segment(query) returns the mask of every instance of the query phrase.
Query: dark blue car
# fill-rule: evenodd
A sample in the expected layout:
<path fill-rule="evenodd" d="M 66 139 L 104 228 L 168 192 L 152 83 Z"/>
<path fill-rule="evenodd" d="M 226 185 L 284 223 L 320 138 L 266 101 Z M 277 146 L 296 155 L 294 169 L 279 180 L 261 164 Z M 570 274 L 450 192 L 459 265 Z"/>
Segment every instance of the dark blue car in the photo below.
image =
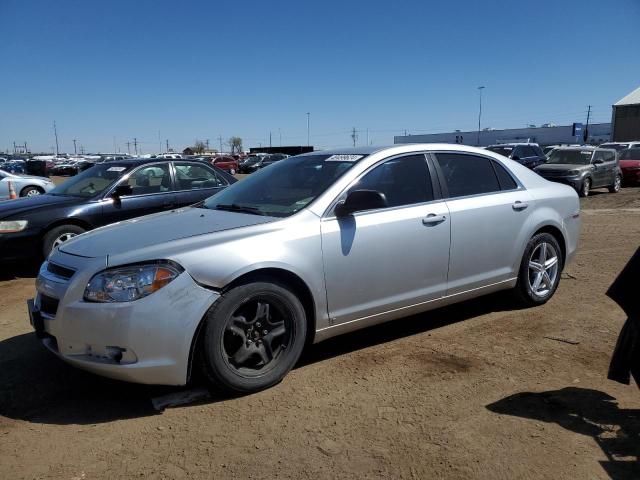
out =
<path fill-rule="evenodd" d="M 214 194 L 237 181 L 233 176 L 204 162 L 185 160 L 132 159 L 98 164 L 71 178 L 47 194 L 7 201 L 0 203 L 0 260 L 45 256 L 63 242 L 88 230 L 119 221 L 194 204 Z"/>

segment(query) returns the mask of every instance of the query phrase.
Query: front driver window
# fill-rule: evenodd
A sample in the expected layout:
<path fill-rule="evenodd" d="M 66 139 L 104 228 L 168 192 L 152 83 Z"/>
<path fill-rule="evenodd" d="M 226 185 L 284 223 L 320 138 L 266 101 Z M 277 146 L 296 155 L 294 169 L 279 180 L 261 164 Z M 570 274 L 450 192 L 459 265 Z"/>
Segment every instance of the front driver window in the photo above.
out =
<path fill-rule="evenodd" d="M 144 166 L 133 172 L 125 182 L 132 188 L 132 196 L 167 192 L 171 190 L 171 178 L 168 164 L 153 164 L 155 165 Z"/>
<path fill-rule="evenodd" d="M 389 207 L 394 207 L 422 203 L 433 200 L 434 198 L 431 180 L 426 160 L 423 155 L 410 155 L 389 160 L 373 169 L 365 175 L 350 190 L 361 189 L 374 190 L 384 194 Z"/>

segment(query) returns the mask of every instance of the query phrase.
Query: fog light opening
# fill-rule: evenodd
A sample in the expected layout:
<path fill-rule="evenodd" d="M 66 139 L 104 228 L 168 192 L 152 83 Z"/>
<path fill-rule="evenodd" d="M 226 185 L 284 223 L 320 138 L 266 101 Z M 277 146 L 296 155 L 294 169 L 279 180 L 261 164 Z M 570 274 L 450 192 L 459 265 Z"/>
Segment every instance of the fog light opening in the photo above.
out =
<path fill-rule="evenodd" d="M 123 353 L 126 352 L 126 348 L 123 348 L 115 346 L 108 346 L 104 349 L 106 350 L 106 354 L 110 360 L 111 360 L 117 363 L 120 363 L 123 357 Z"/>

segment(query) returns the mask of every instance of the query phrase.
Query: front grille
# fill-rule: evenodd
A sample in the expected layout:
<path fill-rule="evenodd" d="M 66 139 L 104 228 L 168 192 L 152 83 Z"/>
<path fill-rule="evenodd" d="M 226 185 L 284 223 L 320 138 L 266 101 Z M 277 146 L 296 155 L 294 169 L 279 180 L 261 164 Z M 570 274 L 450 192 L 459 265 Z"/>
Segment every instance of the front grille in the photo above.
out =
<path fill-rule="evenodd" d="M 42 294 L 40 296 L 40 311 L 51 316 L 55 316 L 58 308 L 59 300 Z"/>
<path fill-rule="evenodd" d="M 71 269 L 58 265 L 54 263 L 48 262 L 47 267 L 47 271 L 55 275 L 65 279 L 70 279 L 74 275 L 75 271 Z"/>

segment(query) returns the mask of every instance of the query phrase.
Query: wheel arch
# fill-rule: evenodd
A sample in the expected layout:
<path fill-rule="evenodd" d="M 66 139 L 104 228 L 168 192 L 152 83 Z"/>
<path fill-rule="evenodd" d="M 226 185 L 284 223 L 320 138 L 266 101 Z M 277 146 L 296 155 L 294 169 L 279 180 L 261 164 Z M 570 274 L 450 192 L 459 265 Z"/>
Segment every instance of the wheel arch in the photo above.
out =
<path fill-rule="evenodd" d="M 539 228 L 531 237 L 541 233 L 545 233 L 549 234 L 555 238 L 559 245 L 561 250 L 562 256 L 562 267 L 563 269 L 566 261 L 566 255 L 567 249 L 566 240 L 560 228 L 553 225 L 546 225 Z"/>
<path fill-rule="evenodd" d="M 94 227 L 88 221 L 78 218 L 74 217 L 65 218 L 56 220 L 45 227 L 42 232 L 44 237 L 44 235 L 54 228 L 64 225 L 74 225 L 82 228 L 86 230 L 92 230 Z"/>
<path fill-rule="evenodd" d="M 307 333 L 305 341 L 305 345 L 312 343 L 315 335 L 316 327 L 316 318 L 315 301 L 311 290 L 305 281 L 298 275 L 289 270 L 276 267 L 264 267 L 247 272 L 235 278 L 219 290 L 221 294 L 238 286 L 257 281 L 276 281 L 287 287 L 291 288 L 296 295 L 300 300 L 305 311 L 307 326 Z M 187 376 L 187 382 L 191 379 L 193 371 L 193 366 L 200 341 L 201 341 L 201 334 L 206 316 L 206 312 L 198 325 L 192 340 L 189 354 Z"/>

